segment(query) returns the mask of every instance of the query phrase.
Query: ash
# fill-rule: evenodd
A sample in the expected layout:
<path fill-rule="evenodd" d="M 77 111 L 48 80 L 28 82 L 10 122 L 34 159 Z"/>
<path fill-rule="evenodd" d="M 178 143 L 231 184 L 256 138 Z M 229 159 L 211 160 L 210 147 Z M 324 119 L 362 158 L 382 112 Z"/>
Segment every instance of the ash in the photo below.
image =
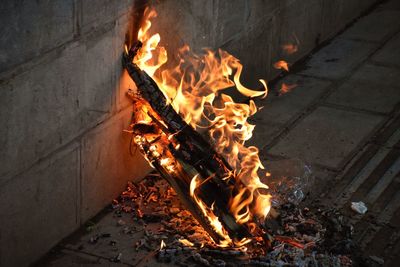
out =
<path fill-rule="evenodd" d="M 208 235 L 187 210 L 183 207 L 174 191 L 165 180 L 156 174 L 151 174 L 137 184 L 129 182 L 126 189 L 119 198 L 113 201 L 112 206 L 116 221 L 124 213 L 128 213 L 144 232 L 144 237 L 135 243 L 135 249 L 147 251 L 161 264 L 168 264 L 178 266 L 352 266 L 351 254 L 354 248 L 351 238 L 353 228 L 340 213 L 334 210 L 325 210 L 319 206 L 305 207 L 287 203 L 274 208 L 269 217 L 265 221 L 265 226 L 271 237 L 271 247 L 266 253 L 257 246 L 250 245 L 240 248 L 221 248 L 214 244 Z M 161 243 L 166 245 L 161 247 Z"/>

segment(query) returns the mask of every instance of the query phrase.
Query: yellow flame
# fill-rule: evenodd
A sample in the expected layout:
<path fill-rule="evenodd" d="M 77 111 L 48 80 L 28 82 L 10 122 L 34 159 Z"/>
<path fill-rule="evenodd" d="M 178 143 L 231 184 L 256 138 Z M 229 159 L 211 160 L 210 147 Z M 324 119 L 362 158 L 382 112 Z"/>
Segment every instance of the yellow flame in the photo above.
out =
<path fill-rule="evenodd" d="M 195 244 L 186 239 L 179 239 L 178 241 L 185 246 L 193 247 L 194 245 Z"/>
<path fill-rule="evenodd" d="M 237 183 L 241 185 L 241 190 L 229 200 L 230 208 L 237 222 L 243 224 L 248 222 L 255 217 L 266 217 L 270 208 L 270 195 L 264 192 L 269 187 L 260 181 L 258 171 L 263 168 L 258 155 L 258 149 L 252 146 L 248 147 L 244 143 L 251 138 L 255 126 L 248 122 L 248 118 L 258 112 L 254 101 L 250 100 L 249 104 L 235 103 L 231 97 L 221 92 L 230 87 L 234 87 L 243 95 L 247 97 L 265 97 L 268 92 L 266 80 L 260 80 L 260 90 L 251 89 L 244 86 L 240 80 L 243 67 L 239 60 L 227 52 L 220 49 L 216 52 L 205 49 L 204 54 L 198 55 L 191 52 L 190 48 L 186 45 L 177 52 L 178 62 L 175 66 L 168 68 L 163 66 L 168 61 L 166 48 L 160 46 L 161 38 L 159 33 L 150 34 L 151 21 L 156 15 L 155 10 L 146 10 L 145 14 L 146 18 L 143 27 L 139 30 L 138 39 L 144 44 L 133 61 L 153 78 L 175 110 L 194 128 L 206 129 L 214 142 L 216 151 L 222 155 L 235 170 Z M 196 175 L 192 180 L 190 186 L 190 193 L 217 232 L 225 239 L 228 246 L 231 241 L 220 222 L 213 212 L 212 207 L 208 207 L 195 195 L 195 190 L 199 185 Z M 279 68 L 288 69 L 286 62 L 279 62 Z M 162 165 L 171 166 L 169 161 L 162 159 Z M 249 242 L 242 239 L 242 243 Z"/>
<path fill-rule="evenodd" d="M 163 241 L 165 240 L 161 240 L 160 246 L 160 250 L 164 249 L 166 246 L 165 242 Z"/>
<path fill-rule="evenodd" d="M 195 191 L 199 184 L 198 179 L 197 181 L 198 175 L 195 175 L 192 179 L 190 185 L 190 194 L 193 198 L 199 207 L 203 214 L 208 219 L 210 224 L 214 229 L 215 231 L 222 239 L 218 245 L 222 247 L 226 247 L 230 245 L 232 242 L 231 238 L 229 236 L 224 229 L 218 217 L 214 214 L 212 206 L 210 209 L 202 200 L 201 200 L 196 196 Z"/>

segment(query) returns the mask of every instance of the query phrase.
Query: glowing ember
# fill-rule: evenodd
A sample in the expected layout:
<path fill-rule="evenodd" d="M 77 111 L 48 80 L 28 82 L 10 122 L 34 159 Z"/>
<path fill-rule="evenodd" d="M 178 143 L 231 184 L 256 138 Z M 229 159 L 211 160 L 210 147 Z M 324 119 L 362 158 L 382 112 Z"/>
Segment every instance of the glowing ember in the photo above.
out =
<path fill-rule="evenodd" d="M 298 86 L 296 85 L 298 84 L 290 84 L 282 83 L 281 87 L 279 91 L 279 95 L 282 95 L 287 93 L 291 91 Z"/>
<path fill-rule="evenodd" d="M 151 21 L 156 15 L 155 10 L 146 10 L 146 20 L 138 35 L 138 40 L 144 44 L 135 57 L 134 62 L 141 69 L 151 76 L 175 110 L 180 114 L 187 124 L 191 125 L 195 129 L 203 129 L 207 131 L 215 146 L 215 150 L 224 157 L 233 168 L 235 172 L 223 179 L 233 179 L 233 183 L 238 185 L 239 190 L 232 195 L 228 201 L 230 210 L 238 224 L 251 223 L 259 218 L 264 219 L 270 210 L 270 196 L 267 192 L 268 186 L 261 181 L 258 175 L 259 169 L 264 169 L 258 155 L 258 149 L 253 146 L 246 147 L 245 142 L 251 138 L 255 126 L 248 123 L 248 118 L 257 112 L 257 108 L 254 102 L 250 99 L 249 104 L 235 103 L 231 97 L 221 91 L 230 87 L 234 87 L 243 95 L 249 97 L 266 97 L 268 92 L 266 81 L 260 79 L 260 90 L 256 90 L 245 87 L 240 81 L 240 77 L 243 67 L 239 60 L 227 52 L 219 49 L 217 53 L 207 49 L 203 55 L 196 55 L 191 52 L 189 47 L 185 46 L 178 51 L 179 63 L 174 67 L 165 69 L 164 65 L 167 61 L 167 52 L 165 48 L 159 45 L 161 38 L 158 33 L 150 34 Z M 196 190 L 202 186 L 201 181 L 196 174 L 192 179 L 190 185 L 190 194 L 204 215 L 222 240 L 219 245 L 224 247 L 234 244 L 240 246 L 251 241 L 247 239 L 233 241 L 225 230 L 219 219 L 214 213 L 214 204 L 208 207 L 196 194 Z M 158 163 L 169 172 L 175 171 L 173 158 L 169 157 L 163 149 L 150 147 L 151 157 L 157 159 Z M 147 141 L 137 135 L 134 140 L 136 144 L 143 147 Z M 281 60 L 278 66 L 288 71 L 288 64 Z M 175 144 L 175 149 L 179 150 L 179 144 Z M 167 139 L 172 140 L 172 134 Z"/>
<path fill-rule="evenodd" d="M 283 60 L 281 60 L 279 61 L 275 63 L 274 62 L 274 67 L 277 69 L 284 69 L 285 71 L 289 71 L 288 63 L 285 61 Z"/>

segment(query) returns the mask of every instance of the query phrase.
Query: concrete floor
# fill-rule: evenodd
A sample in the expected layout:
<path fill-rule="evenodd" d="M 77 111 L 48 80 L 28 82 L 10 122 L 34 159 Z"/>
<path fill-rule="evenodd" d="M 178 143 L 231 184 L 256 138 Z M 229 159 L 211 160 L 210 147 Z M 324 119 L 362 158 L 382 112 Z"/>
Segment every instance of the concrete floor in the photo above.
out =
<path fill-rule="evenodd" d="M 360 254 L 365 257 L 374 256 L 383 259 L 385 266 L 394 266 L 400 259 L 400 46 L 400 1 L 389 1 L 358 21 L 302 63 L 296 64 L 290 73 L 275 83 L 268 98 L 257 103 L 265 107 L 258 112 L 252 120 L 257 124 L 252 142 L 261 149 L 261 157 L 267 161 L 267 169 L 269 160 L 298 158 L 312 166 L 315 177 L 309 201 L 317 199 L 324 205 L 337 207 L 350 218 L 355 227 L 355 242 L 361 246 Z M 83 241 L 87 242 L 91 235 L 83 232 L 62 243 L 56 250 L 56 253 L 40 264 L 47 266 L 107 266 L 111 265 L 136 266 L 144 258 L 152 256 L 132 251 L 132 238 L 117 233 L 121 246 L 117 252 L 110 249 L 104 244 L 100 243 L 94 246 L 77 247 Z M 103 230 L 116 233 L 115 220 L 109 212 L 103 215 L 95 225 Z M 355 214 L 350 208 L 350 201 L 365 201 L 369 211 L 364 215 Z M 108 259 L 116 256 L 119 250 L 130 259 L 123 263 L 112 263 Z M 298 85 L 285 95 L 280 93 L 281 83 Z"/>

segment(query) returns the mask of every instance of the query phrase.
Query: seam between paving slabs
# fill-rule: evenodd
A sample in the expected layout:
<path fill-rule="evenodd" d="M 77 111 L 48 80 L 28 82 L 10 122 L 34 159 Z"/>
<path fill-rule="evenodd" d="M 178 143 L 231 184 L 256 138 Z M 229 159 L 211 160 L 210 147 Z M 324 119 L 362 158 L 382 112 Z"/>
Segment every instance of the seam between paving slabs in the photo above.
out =
<path fill-rule="evenodd" d="M 288 133 L 309 115 L 319 107 L 326 105 L 325 101 L 327 97 L 336 90 L 340 86 L 349 80 L 353 74 L 365 64 L 371 57 L 373 55 L 383 47 L 391 38 L 387 38 L 387 39 L 383 41 L 373 49 L 371 51 L 367 56 L 352 68 L 346 76 L 342 78 L 337 80 L 331 79 L 325 79 L 333 83 L 310 104 L 299 112 L 294 117 L 284 124 L 283 129 L 276 134 L 272 141 L 263 146 L 260 150 L 265 150 L 266 148 L 270 148 L 277 144 L 281 139 L 288 135 Z M 348 156 L 344 158 L 337 168 L 334 168 L 333 170 L 337 171 L 342 169 L 361 149 L 376 132 L 385 124 L 385 120 L 384 120 L 374 128 L 369 135 L 368 135 L 350 152 Z M 361 109 L 351 108 L 345 110 L 352 111 L 357 110 L 363 114 L 370 114 Z M 306 77 L 310 77 L 316 79 L 320 78 L 310 75 L 298 73 L 292 73 L 294 74 Z M 320 165 L 328 170 L 332 170 L 331 167 Z M 395 35 L 400 32 L 399 30 L 393 34 Z M 269 153 L 266 154 L 270 155 Z"/>
<path fill-rule="evenodd" d="M 339 206 L 338 199 L 342 198 L 344 193 L 344 189 L 352 182 L 354 177 L 358 175 L 373 158 L 376 157 L 376 154 L 383 149 L 388 149 L 386 146 L 387 141 L 391 139 L 395 134 L 397 129 L 400 124 L 400 114 L 397 114 L 397 116 L 389 117 L 386 121 L 384 126 L 375 133 L 371 140 L 370 139 L 364 147 L 363 147 L 347 162 L 343 169 L 339 171 L 332 181 L 328 185 L 334 183 L 336 190 L 330 190 L 326 198 L 331 202 L 335 203 L 335 206 Z M 385 139 L 385 142 L 381 143 L 380 139 Z M 338 194 L 337 192 L 342 192 Z"/>

